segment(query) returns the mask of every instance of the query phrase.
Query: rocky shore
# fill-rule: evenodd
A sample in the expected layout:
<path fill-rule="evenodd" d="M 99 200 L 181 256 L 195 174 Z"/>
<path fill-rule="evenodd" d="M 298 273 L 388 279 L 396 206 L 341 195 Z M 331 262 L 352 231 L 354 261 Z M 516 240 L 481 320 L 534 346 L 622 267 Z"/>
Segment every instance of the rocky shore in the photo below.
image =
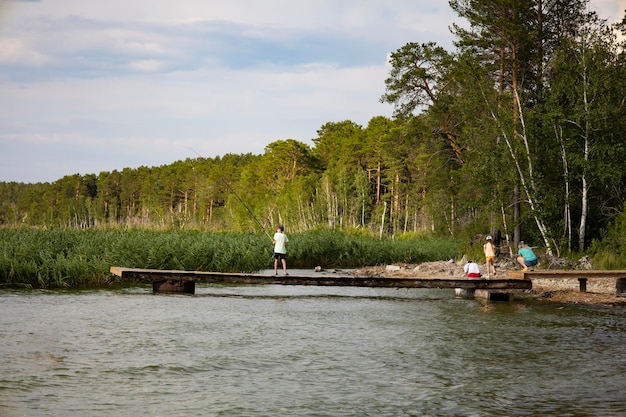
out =
<path fill-rule="evenodd" d="M 586 292 L 579 292 L 579 284 L 576 278 L 559 280 L 549 279 L 533 280 L 533 289 L 528 291 L 529 295 L 535 299 L 558 303 L 620 307 L 626 312 L 626 297 L 616 297 L 615 281 L 604 279 L 589 279 Z M 450 278 L 464 278 L 463 266 L 466 262 L 451 260 L 449 261 L 430 262 L 419 264 L 397 264 L 382 266 L 372 266 L 362 268 L 354 272 L 360 276 L 373 276 L 402 278 L 417 277 Z M 515 265 L 496 264 L 496 275 L 492 278 L 500 278 L 507 279 L 509 270 L 515 270 Z"/>

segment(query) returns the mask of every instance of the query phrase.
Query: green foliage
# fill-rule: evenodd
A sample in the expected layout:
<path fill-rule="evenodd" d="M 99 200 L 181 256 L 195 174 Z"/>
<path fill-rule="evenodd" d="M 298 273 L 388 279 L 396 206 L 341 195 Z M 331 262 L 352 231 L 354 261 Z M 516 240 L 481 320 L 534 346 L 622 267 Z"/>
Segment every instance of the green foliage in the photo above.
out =
<path fill-rule="evenodd" d="M 109 272 L 110 266 L 118 266 L 155 269 L 195 270 L 225 272 L 252 272 L 272 267 L 273 246 L 270 238 L 266 234 L 222 233 L 207 233 L 179 230 L 166 232 L 139 230 L 86 230 L 15 228 L 0 228 L 0 284 L 25 284 L 40 288 L 54 288 L 109 285 L 117 280 Z M 289 267 L 313 268 L 319 265 L 325 267 L 351 267 L 398 262 L 411 263 L 452 258 L 457 250 L 457 242 L 447 240 L 410 238 L 395 241 L 321 230 L 289 235 Z"/>
<path fill-rule="evenodd" d="M 404 238 L 399 240 L 381 239 L 325 230 L 312 231 L 297 235 L 297 238 L 290 238 L 289 255 L 291 265 L 303 267 L 313 267 L 318 265 L 324 267 L 356 267 L 370 265 L 383 265 L 393 263 L 418 263 L 453 258 L 458 250 L 458 243 L 447 239 Z"/>
<path fill-rule="evenodd" d="M 446 71 L 451 62 L 451 55 L 443 48 L 431 42 L 421 44 L 411 41 L 397 51 L 392 53 L 390 61 L 392 67 L 389 78 L 385 80 L 388 92 L 381 97 L 380 102 L 396 104 L 396 116 L 406 117 L 419 107 L 433 102 L 438 89 L 446 83 L 442 82 Z"/>
<path fill-rule="evenodd" d="M 323 246 L 301 258 L 312 262 L 345 265 L 345 260 L 379 263 L 392 258 L 409 259 L 409 255 L 379 248 L 383 241 L 395 241 L 395 251 L 413 236 L 465 238 L 489 230 L 505 229 L 512 236 L 582 252 L 626 201 L 626 172 L 621 167 L 626 156 L 626 107 L 622 104 L 626 85 L 626 57 L 605 23 L 586 11 L 586 0 L 574 0 L 536 7 L 514 0 L 453 0 L 449 6 L 470 24 L 455 26 L 456 50 L 448 51 L 432 42 L 409 42 L 391 54 L 389 74 L 381 101 L 395 106 L 394 118 L 374 115 L 364 127 L 350 120 L 322 124 L 310 146 L 292 138 L 270 142 L 262 155 L 243 154 L 209 158 L 192 158 L 167 165 L 83 175 L 68 175 L 50 184 L 0 183 L 0 225 L 79 229 L 124 230 L 138 240 L 128 247 L 129 263 L 157 267 L 189 265 L 191 258 L 203 259 L 192 264 L 221 270 L 220 261 L 236 265 L 239 258 L 256 266 L 255 250 L 230 260 L 231 245 L 199 238 L 187 243 L 187 232 L 239 232 L 238 243 L 283 223 L 290 232 L 311 236 L 312 244 L 327 238 L 313 236 L 340 232 L 341 249 Z M 38 270 L 44 283 L 71 279 L 68 273 L 53 274 Z M 213 263 L 199 254 L 224 252 Z M 57 256 L 48 255 L 69 270 L 74 267 Z M 166 240 L 155 231 L 172 233 Z"/>
<path fill-rule="evenodd" d="M 594 240 L 589 251 L 594 268 L 599 269 L 626 269 L 626 207 L 614 220 L 611 225 L 602 232 L 602 239 Z"/>
<path fill-rule="evenodd" d="M 106 243 L 102 239 L 108 237 L 106 233 L 91 231 L 81 231 L 69 232 L 61 230 L 49 230 L 22 228 L 17 229 L 1 228 L 0 233 L 0 274 L 2 283 L 23 283 L 42 288 L 55 287 L 74 287 L 79 286 L 87 282 L 105 282 L 108 265 L 101 255 L 101 244 Z"/>
<path fill-rule="evenodd" d="M 465 256 L 468 261 L 471 260 L 480 264 L 484 262 L 485 258 L 483 247 L 485 242 L 481 240 L 482 241 L 468 241 L 468 243 L 462 246 L 460 250 L 460 254 L 459 258 Z"/>

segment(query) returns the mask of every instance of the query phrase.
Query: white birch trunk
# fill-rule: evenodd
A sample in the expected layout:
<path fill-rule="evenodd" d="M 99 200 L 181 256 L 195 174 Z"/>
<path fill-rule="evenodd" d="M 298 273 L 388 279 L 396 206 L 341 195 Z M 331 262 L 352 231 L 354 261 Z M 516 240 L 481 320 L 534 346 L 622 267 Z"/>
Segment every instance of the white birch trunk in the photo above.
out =
<path fill-rule="evenodd" d="M 521 163 L 514 150 L 513 145 L 505 130 L 501 125 L 491 106 L 488 107 L 492 117 L 502 134 L 517 172 L 523 192 L 529 205 L 534 219 L 545 245 L 547 254 L 551 255 L 553 251 L 552 245 L 548 236 L 548 232 L 547 227 L 541 218 L 536 215 L 537 202 L 533 196 L 537 194 L 530 149 L 526 133 L 523 113 L 519 104 L 519 98 L 517 91 L 513 91 L 519 110 L 519 117 L 522 128 L 522 133 L 516 132 L 522 141 L 524 145 L 525 154 L 527 166 L 526 174 Z M 488 106 L 488 101 L 485 96 L 485 100 Z"/>
<path fill-rule="evenodd" d="M 585 120 L 583 137 L 584 143 L 583 157 L 584 161 L 581 189 L 581 214 L 579 228 L 578 251 L 583 253 L 586 234 L 586 226 L 588 211 L 588 185 L 587 176 L 586 176 L 590 150 L 590 141 L 589 104 L 588 95 L 589 81 L 587 75 L 586 61 L 583 55 L 583 65 L 583 100 Z"/>
<path fill-rule="evenodd" d="M 561 152 L 564 174 L 564 190 L 565 194 L 564 213 L 564 234 L 567 238 L 567 247 L 569 252 L 571 252 L 572 246 L 572 223 L 571 216 L 570 197 L 569 168 L 565 143 L 563 139 L 562 129 L 558 128 L 555 124 L 554 128 L 556 136 L 561 146 Z"/>

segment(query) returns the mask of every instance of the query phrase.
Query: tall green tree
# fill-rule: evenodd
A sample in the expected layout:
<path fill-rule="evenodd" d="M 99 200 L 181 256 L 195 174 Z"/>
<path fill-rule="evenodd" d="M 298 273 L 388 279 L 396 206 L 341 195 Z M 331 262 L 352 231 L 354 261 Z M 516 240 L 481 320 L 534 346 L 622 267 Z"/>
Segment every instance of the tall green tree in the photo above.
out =
<path fill-rule="evenodd" d="M 541 0 L 454 0 L 450 3 L 452 8 L 471 24 L 468 30 L 457 25 L 455 32 L 458 38 L 457 45 L 464 50 L 471 51 L 481 58 L 483 65 L 491 69 L 494 82 L 500 98 L 495 106 L 490 103 L 493 120 L 500 130 L 518 178 L 519 192 L 515 192 L 513 199 L 515 224 L 514 239 L 518 240 L 521 234 L 519 227 L 519 209 L 521 201 L 526 202 L 543 241 L 549 252 L 555 249 L 550 229 L 542 215 L 539 182 L 540 174 L 537 167 L 536 152 L 542 140 L 533 129 L 536 124 L 532 109 L 542 100 L 543 68 L 551 55 L 547 46 L 553 47 L 560 42 L 559 36 L 580 26 L 585 1 L 565 2 L 545 2 Z M 503 113 L 509 116 L 502 117 L 502 108 L 510 110 Z M 507 132 L 507 125 L 512 125 L 512 132 Z M 565 28 L 557 31 L 559 27 Z"/>
<path fill-rule="evenodd" d="M 462 163 L 462 149 L 458 142 L 458 133 L 455 129 L 454 116 L 446 110 L 446 103 L 440 101 L 441 94 L 448 86 L 449 69 L 455 58 L 443 48 L 432 42 L 422 44 L 410 42 L 391 54 L 390 63 L 392 67 L 389 76 L 385 81 L 386 91 L 380 98 L 380 102 L 393 104 L 395 108 L 394 116 L 401 119 L 426 110 L 431 111 L 431 117 L 436 118 L 433 128 L 435 133 L 444 140 L 458 162 Z"/>
<path fill-rule="evenodd" d="M 607 189 L 613 188 L 622 181 L 622 162 L 625 155 L 623 135 L 617 135 L 615 130 L 624 114 L 623 107 L 624 94 L 623 65 L 619 58 L 613 31 L 595 16 L 588 16 L 587 22 L 561 44 L 558 54 L 552 64 L 548 67 L 550 84 L 548 99 L 552 110 L 550 123 L 559 142 L 566 180 L 565 188 L 579 190 L 577 209 L 579 215 L 577 229 L 577 248 L 581 253 L 586 246 L 589 215 L 595 211 L 592 205 L 594 194 L 600 197 L 594 188 Z M 571 207 L 573 195 L 566 199 L 566 218 L 571 222 Z M 572 224 L 566 224 L 566 230 L 571 230 Z M 571 232 L 567 235 L 571 240 Z"/>
<path fill-rule="evenodd" d="M 358 223 L 357 213 L 362 206 L 362 200 L 355 188 L 358 182 L 356 180 L 364 170 L 364 129 L 359 125 L 349 120 L 338 122 L 330 122 L 325 124 L 317 131 L 318 137 L 313 139 L 314 145 L 311 155 L 320 162 L 320 167 L 324 172 L 321 178 L 316 194 L 317 206 L 325 210 L 325 218 L 329 228 L 341 228 L 350 224 Z"/>
<path fill-rule="evenodd" d="M 386 93 L 381 97 L 381 101 L 394 104 L 396 117 L 400 120 L 410 121 L 414 117 L 421 118 L 424 126 L 429 132 L 429 137 L 419 136 L 428 142 L 431 162 L 441 162 L 438 172 L 442 181 L 432 182 L 438 186 L 431 189 L 429 200 L 435 204 L 433 214 L 437 216 L 444 215 L 445 229 L 454 236 L 457 222 L 457 195 L 458 183 L 455 172 L 465 164 L 463 146 L 461 142 L 459 127 L 465 117 L 463 113 L 456 112 L 450 107 L 457 96 L 456 84 L 452 70 L 456 64 L 456 57 L 431 41 L 425 44 L 409 43 L 390 55 L 391 68 L 390 75 L 385 81 Z"/>

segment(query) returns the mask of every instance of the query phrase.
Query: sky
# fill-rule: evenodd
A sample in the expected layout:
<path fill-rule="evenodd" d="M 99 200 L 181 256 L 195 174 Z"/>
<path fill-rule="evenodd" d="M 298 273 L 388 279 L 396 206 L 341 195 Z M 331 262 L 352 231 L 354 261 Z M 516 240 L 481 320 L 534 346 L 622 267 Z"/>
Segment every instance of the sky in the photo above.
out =
<path fill-rule="evenodd" d="M 389 70 L 387 56 L 409 42 L 434 42 L 452 51 L 451 23 L 462 23 L 444 0 L 134 0 L 0 0 L 0 182 L 53 182 L 67 175 L 83 175 L 144 166 L 160 166 L 184 159 L 247 153 L 262 154 L 267 145 L 277 140 L 294 139 L 312 146 L 311 140 L 325 123 L 350 120 L 365 127 L 373 116 L 392 116 L 393 106 L 379 102 Z M 610 21 L 623 19 L 626 0 L 591 0 L 591 8 Z"/>

